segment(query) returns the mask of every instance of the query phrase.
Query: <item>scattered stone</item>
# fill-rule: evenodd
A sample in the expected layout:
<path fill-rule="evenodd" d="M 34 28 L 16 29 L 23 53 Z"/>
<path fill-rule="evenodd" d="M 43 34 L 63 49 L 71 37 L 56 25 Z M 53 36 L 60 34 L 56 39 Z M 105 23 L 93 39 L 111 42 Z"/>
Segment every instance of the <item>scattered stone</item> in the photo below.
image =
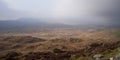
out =
<path fill-rule="evenodd" d="M 119 54 L 115 56 L 115 60 L 120 60 L 120 52 Z"/>
<path fill-rule="evenodd" d="M 92 60 L 102 60 L 100 59 L 104 57 L 105 56 L 101 54 L 97 54 L 95 55 L 94 55 Z"/>
<path fill-rule="evenodd" d="M 114 58 L 112 57 L 110 58 L 108 59 L 110 60 L 114 60 Z"/>

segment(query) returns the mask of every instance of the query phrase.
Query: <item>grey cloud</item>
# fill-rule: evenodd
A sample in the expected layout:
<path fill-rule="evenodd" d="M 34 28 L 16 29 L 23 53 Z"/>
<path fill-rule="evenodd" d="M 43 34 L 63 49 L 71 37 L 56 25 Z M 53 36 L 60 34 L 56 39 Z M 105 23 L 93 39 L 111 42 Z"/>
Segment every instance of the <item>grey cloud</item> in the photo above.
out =
<path fill-rule="evenodd" d="M 17 11 L 13 10 L 6 5 L 8 4 L 6 4 L 2 1 L 0 0 L 0 20 L 7 20 L 21 18 L 19 17 L 24 16 L 22 13 Z"/>
<path fill-rule="evenodd" d="M 56 7 L 53 7 L 54 3 L 51 7 L 52 7 L 50 10 L 50 6 L 47 6 L 47 4 L 43 3 L 43 6 L 37 8 L 45 8 L 41 11 L 37 10 L 37 12 L 40 12 L 36 14 L 35 12 L 35 15 L 32 11 L 28 13 L 24 12 L 16 11 L 8 7 L 7 4 L 6 4 L 0 0 L 0 19 L 18 18 L 23 17 L 41 18 L 41 16 L 45 16 L 45 18 L 49 19 L 46 21 L 55 22 L 69 23 L 72 24 L 70 23 L 77 24 L 86 24 L 84 23 L 89 24 L 87 23 L 91 24 L 94 23 L 98 24 L 96 23 L 102 23 L 100 24 L 108 22 L 113 23 L 120 22 L 120 0 L 58 0 L 61 2 L 56 2 Z M 57 0 L 53 0 L 51 1 L 55 1 Z M 54 11 L 51 11 L 52 10 Z M 29 14 L 30 13 L 32 14 Z"/>
<path fill-rule="evenodd" d="M 120 0 L 112 0 L 112 1 L 110 0 L 111 2 L 109 3 L 109 0 L 107 0 L 107 2 L 104 4 L 103 5 L 101 3 L 102 7 L 100 7 L 100 9 L 102 9 L 102 11 L 99 11 L 99 12 L 95 12 L 97 16 L 98 15 L 98 16 L 102 16 L 102 17 L 108 18 L 111 21 L 112 20 L 112 21 L 115 21 L 115 20 L 120 20 Z M 102 8 L 102 7 L 105 7 L 105 8 Z M 99 8 L 99 7 L 98 8 Z"/>

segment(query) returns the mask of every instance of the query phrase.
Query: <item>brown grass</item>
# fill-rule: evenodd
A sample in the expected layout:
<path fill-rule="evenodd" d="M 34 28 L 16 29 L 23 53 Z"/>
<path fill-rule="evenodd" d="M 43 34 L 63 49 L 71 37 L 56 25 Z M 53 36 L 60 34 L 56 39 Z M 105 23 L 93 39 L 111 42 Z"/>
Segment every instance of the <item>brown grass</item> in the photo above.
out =
<path fill-rule="evenodd" d="M 112 46 L 113 48 L 117 48 L 120 44 L 117 45 L 116 43 L 119 43 L 120 38 L 117 36 L 120 36 L 120 34 L 116 32 L 119 32 L 119 29 L 52 29 L 54 30 L 43 31 L 27 33 L 9 33 L 1 34 L 0 39 L 0 54 L 4 54 L 9 52 L 10 51 L 15 51 L 20 52 L 24 54 L 31 52 L 42 52 L 51 51 L 51 52 L 55 49 L 57 48 L 62 50 L 65 51 L 70 51 L 77 52 L 77 53 L 81 51 L 85 53 L 89 53 L 93 52 L 94 53 L 100 51 L 98 52 L 102 51 L 101 48 L 104 50 L 108 49 L 112 49 L 110 47 Z M 108 46 L 109 45 L 111 46 Z"/>

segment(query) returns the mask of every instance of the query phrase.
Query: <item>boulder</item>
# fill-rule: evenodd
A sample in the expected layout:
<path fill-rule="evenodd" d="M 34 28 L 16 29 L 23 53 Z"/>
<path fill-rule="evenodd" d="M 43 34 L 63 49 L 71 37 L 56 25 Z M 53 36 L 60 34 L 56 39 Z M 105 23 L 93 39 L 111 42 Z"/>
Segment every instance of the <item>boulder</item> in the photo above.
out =
<path fill-rule="evenodd" d="M 102 60 L 100 59 L 104 57 L 105 56 L 101 54 L 97 54 L 95 55 L 94 55 L 92 60 Z"/>
<path fill-rule="evenodd" d="M 115 56 L 115 60 L 120 60 L 120 53 Z"/>

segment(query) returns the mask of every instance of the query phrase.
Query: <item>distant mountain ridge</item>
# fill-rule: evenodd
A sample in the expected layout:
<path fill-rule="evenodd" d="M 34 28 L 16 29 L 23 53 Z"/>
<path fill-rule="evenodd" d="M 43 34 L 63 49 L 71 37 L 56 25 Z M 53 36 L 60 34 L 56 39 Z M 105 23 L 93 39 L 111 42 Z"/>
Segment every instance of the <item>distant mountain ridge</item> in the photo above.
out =
<path fill-rule="evenodd" d="M 23 29 L 32 29 L 35 28 L 33 29 L 44 28 L 54 28 L 65 27 L 69 27 L 69 25 L 62 24 L 58 23 L 49 23 L 42 21 L 34 19 L 19 19 L 17 20 L 12 20 L 0 21 L 0 30 L 14 30 L 18 29 L 16 30 Z"/>
<path fill-rule="evenodd" d="M 101 24 L 96 25 L 98 24 L 94 24 L 88 25 L 90 24 L 76 25 L 70 25 L 59 23 L 49 23 L 42 20 L 40 20 L 29 18 L 20 18 L 22 19 L 12 20 L 8 20 L 0 21 L 0 31 L 5 31 L 14 30 L 18 30 L 22 29 L 22 30 L 27 29 L 31 30 L 29 29 L 34 29 L 38 30 L 36 29 L 47 28 L 68 28 L 68 27 L 72 28 L 76 27 L 74 28 L 84 28 L 88 27 L 86 28 L 90 27 L 89 28 L 93 27 L 97 28 L 104 27 L 112 28 L 110 27 L 114 28 L 112 27 L 119 28 L 120 28 L 120 26 L 119 22 L 113 23 L 112 22 L 107 24 L 103 24 L 99 25 Z"/>

